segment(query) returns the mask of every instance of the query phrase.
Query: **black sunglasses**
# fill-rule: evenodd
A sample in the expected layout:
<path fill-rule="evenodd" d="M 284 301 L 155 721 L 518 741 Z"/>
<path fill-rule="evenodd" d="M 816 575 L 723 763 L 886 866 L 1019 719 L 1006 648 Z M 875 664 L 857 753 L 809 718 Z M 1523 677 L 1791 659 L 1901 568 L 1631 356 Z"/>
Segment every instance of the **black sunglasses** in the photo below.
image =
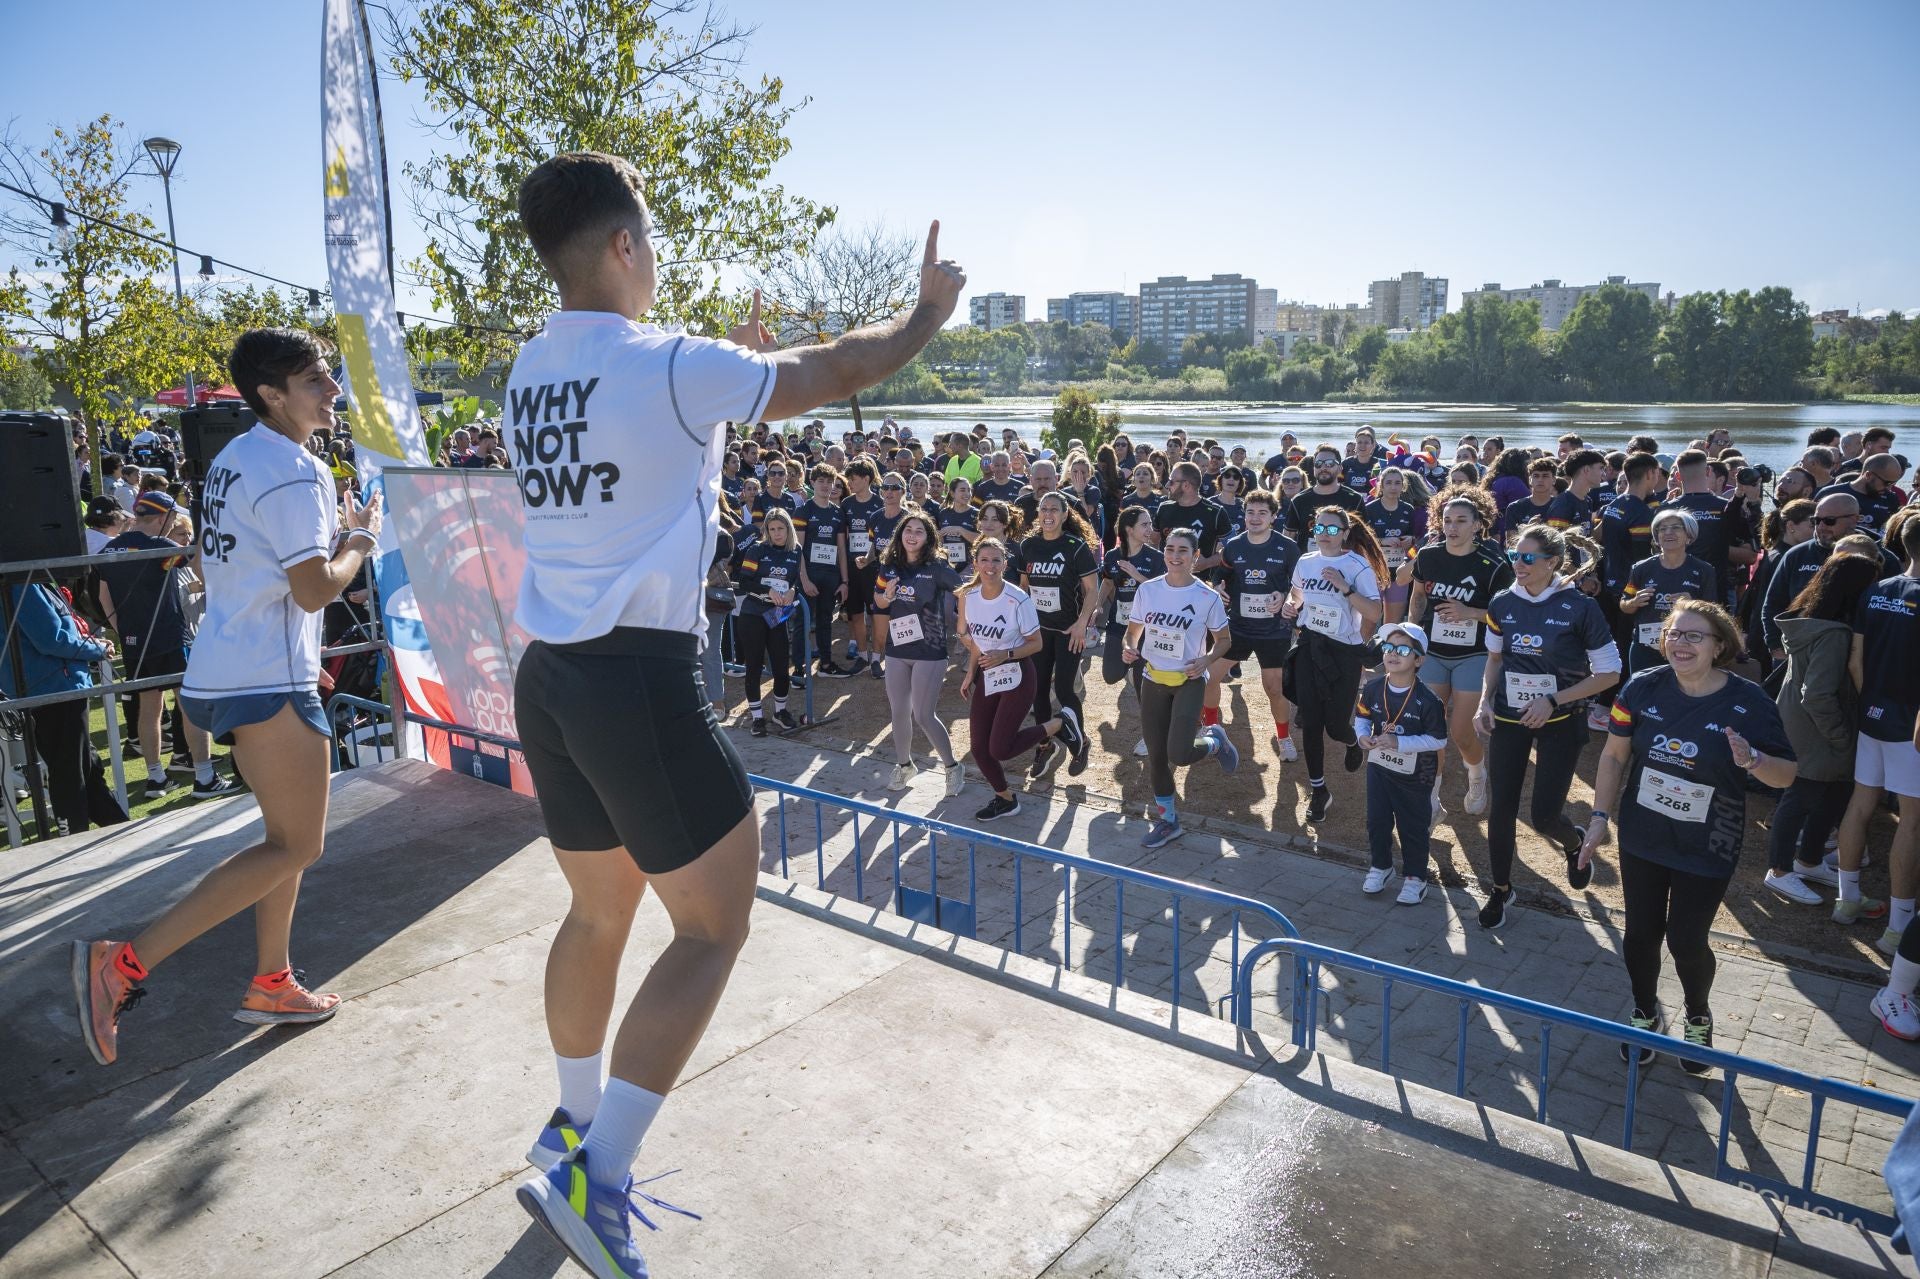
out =
<path fill-rule="evenodd" d="M 1824 527 L 1832 527 L 1850 519 L 1858 519 L 1856 515 L 1816 517 L 1814 522 Z"/>

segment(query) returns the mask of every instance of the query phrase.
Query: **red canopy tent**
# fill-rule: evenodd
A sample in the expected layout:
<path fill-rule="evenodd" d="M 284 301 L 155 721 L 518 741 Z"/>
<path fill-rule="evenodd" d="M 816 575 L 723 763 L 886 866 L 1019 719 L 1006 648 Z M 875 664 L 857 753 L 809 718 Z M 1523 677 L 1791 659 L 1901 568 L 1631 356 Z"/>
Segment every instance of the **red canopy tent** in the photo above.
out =
<path fill-rule="evenodd" d="M 233 402 L 244 403 L 244 398 L 231 384 L 217 387 L 196 386 L 197 402 L 202 405 Z M 154 402 L 168 407 L 183 408 L 188 406 L 188 395 L 185 387 L 177 387 L 156 394 L 153 398 Z"/>

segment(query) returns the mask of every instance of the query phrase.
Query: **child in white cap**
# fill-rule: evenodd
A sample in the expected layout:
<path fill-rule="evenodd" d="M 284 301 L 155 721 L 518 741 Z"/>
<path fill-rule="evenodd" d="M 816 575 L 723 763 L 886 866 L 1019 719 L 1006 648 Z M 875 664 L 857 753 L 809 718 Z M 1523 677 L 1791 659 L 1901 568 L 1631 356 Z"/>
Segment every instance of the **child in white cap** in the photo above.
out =
<path fill-rule="evenodd" d="M 1432 796 L 1447 732 L 1447 707 L 1416 675 L 1429 647 L 1425 629 L 1413 623 L 1394 623 L 1380 627 L 1373 639 L 1381 647 L 1383 672 L 1361 688 L 1354 726 L 1358 743 L 1367 753 L 1367 825 L 1370 847 L 1370 867 L 1361 887 L 1369 895 L 1381 892 L 1392 876 L 1392 840 L 1397 825 L 1401 847 L 1403 882 L 1396 901 L 1405 906 L 1420 903 L 1427 890 L 1430 830 L 1434 816 Z"/>

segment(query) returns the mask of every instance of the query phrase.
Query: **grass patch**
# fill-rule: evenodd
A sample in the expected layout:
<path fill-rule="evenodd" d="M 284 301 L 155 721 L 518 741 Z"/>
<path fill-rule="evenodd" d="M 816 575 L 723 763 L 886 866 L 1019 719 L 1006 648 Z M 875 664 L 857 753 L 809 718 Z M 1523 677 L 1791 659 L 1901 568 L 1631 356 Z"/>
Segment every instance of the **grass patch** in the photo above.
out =
<path fill-rule="evenodd" d="M 138 819 L 191 806 L 192 778 L 172 777 L 167 780 L 179 784 L 164 797 L 149 801 L 142 796 L 149 771 L 143 759 L 136 755 L 131 758 L 122 758 L 131 818 Z M 111 786 L 113 779 L 104 706 L 97 700 L 90 705 L 89 723 L 91 740 Z M 38 838 L 38 828 L 32 816 L 32 806 L 29 800 L 19 804 L 18 808 L 26 838 Z M 232 776 L 229 748 L 216 745 L 213 750 L 216 773 Z M 123 722 L 121 726 L 121 741 L 124 750 L 128 726 Z M 162 758 L 162 772 L 166 761 Z"/>

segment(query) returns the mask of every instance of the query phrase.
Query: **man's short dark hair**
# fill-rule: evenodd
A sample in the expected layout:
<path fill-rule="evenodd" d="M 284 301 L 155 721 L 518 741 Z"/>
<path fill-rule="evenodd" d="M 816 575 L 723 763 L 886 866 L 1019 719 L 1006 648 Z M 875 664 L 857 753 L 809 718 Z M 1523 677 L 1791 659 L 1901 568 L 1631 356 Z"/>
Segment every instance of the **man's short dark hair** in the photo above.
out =
<path fill-rule="evenodd" d="M 1528 476 L 1539 474 L 1558 475 L 1559 465 L 1554 459 L 1545 456 L 1535 458 L 1528 464 L 1527 469 Z"/>
<path fill-rule="evenodd" d="M 266 328 L 244 331 L 236 341 L 229 358 L 229 372 L 232 384 L 257 416 L 266 417 L 270 411 L 258 391 L 263 384 L 285 392 L 289 378 L 329 359 L 332 351 L 319 339 L 307 331 L 288 328 Z"/>
<path fill-rule="evenodd" d="M 1709 460 L 1706 454 L 1700 450 L 1689 449 L 1682 452 L 1676 459 L 1676 469 L 1684 470 L 1706 465 Z"/>
<path fill-rule="evenodd" d="M 1563 475 L 1570 479 L 1580 471 L 1592 465 L 1605 465 L 1605 456 L 1594 450 L 1582 448 L 1568 455 L 1563 464 Z"/>
<path fill-rule="evenodd" d="M 1634 452 L 1627 457 L 1623 469 L 1624 478 L 1630 486 L 1649 472 L 1658 472 L 1661 468 L 1658 459 L 1653 454 L 1644 452 Z"/>
<path fill-rule="evenodd" d="M 124 463 L 124 459 L 117 453 L 109 452 L 101 454 L 101 471 L 104 476 L 114 476 L 119 474 Z"/>
<path fill-rule="evenodd" d="M 1829 446 L 1836 447 L 1840 444 L 1841 434 L 1837 427 L 1819 427 L 1811 430 L 1807 437 L 1807 446 Z"/>
<path fill-rule="evenodd" d="M 1876 426 L 1868 429 L 1863 436 L 1863 444 L 1871 444 L 1884 441 L 1890 444 L 1896 439 L 1894 431 L 1883 426 Z"/>
<path fill-rule="evenodd" d="M 1647 435 L 1636 435 L 1628 441 L 1626 451 L 1632 454 L 1642 453 L 1652 455 L 1658 452 L 1657 442 L 1654 437 Z"/>
<path fill-rule="evenodd" d="M 600 240 L 625 225 L 637 239 L 645 235 L 647 219 L 641 173 L 629 160 L 601 152 L 563 152 L 539 164 L 521 184 L 518 200 L 519 217 L 538 256 L 558 283 L 579 272 L 589 254 L 597 254 Z"/>

